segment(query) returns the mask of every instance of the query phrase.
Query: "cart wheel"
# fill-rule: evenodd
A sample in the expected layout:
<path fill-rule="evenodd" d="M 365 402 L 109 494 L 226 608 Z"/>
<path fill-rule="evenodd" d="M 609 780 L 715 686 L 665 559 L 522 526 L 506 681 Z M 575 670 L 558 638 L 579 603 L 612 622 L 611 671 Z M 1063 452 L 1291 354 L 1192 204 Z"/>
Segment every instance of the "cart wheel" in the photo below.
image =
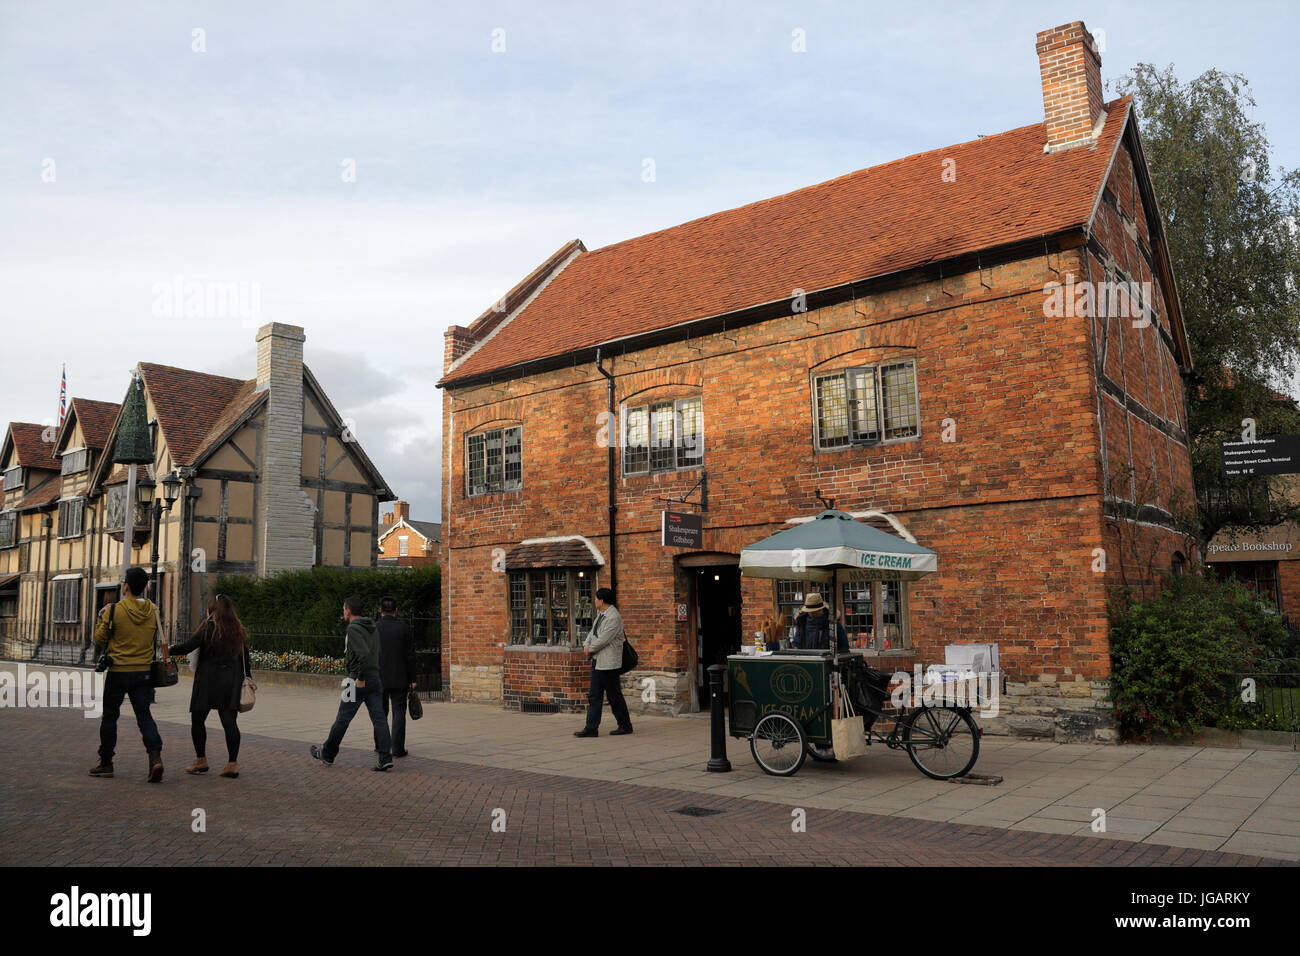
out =
<path fill-rule="evenodd" d="M 809 743 L 807 750 L 808 755 L 818 762 L 836 762 L 837 760 L 834 754 L 833 747 L 821 748 Z"/>
<path fill-rule="evenodd" d="M 974 766 L 979 752 L 979 732 L 968 710 L 948 707 L 921 707 L 910 714 L 903 729 L 902 739 L 910 758 L 919 771 L 932 778 L 944 780 L 963 776 Z"/>
<path fill-rule="evenodd" d="M 756 725 L 750 740 L 751 752 L 757 764 L 768 774 L 779 776 L 790 776 L 797 772 L 803 764 L 808 746 L 806 735 L 801 725 L 786 713 L 774 712 L 762 717 Z"/>

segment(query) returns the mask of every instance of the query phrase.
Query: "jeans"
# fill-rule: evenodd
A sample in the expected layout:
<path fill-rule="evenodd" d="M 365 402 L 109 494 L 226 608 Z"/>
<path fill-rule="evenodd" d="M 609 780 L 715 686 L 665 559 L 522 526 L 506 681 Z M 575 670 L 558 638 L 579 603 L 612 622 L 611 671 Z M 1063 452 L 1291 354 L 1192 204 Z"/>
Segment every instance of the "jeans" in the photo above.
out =
<path fill-rule="evenodd" d="M 146 751 L 162 750 L 162 742 L 156 723 L 150 711 L 154 690 L 150 682 L 150 671 L 116 672 L 109 671 L 106 675 L 103 693 L 103 708 L 100 731 L 101 745 L 98 753 L 104 762 L 110 762 L 114 756 L 117 739 L 117 723 L 124 697 L 129 697 Z"/>
<path fill-rule="evenodd" d="M 351 721 L 364 702 L 374 729 L 375 748 L 381 764 L 391 762 L 391 738 L 384 712 L 382 683 L 378 673 L 370 673 L 363 676 L 364 687 L 350 686 L 351 694 L 345 692 L 340 703 L 337 716 L 322 749 L 322 756 L 331 763 L 337 755 L 343 738 Z"/>
<path fill-rule="evenodd" d="M 405 742 L 408 688 L 385 690 L 383 700 L 385 717 L 387 720 L 391 703 L 392 711 L 391 736 L 392 749 L 395 754 L 403 754 L 406 750 Z"/>
<path fill-rule="evenodd" d="M 629 711 L 621 690 L 619 670 L 597 670 L 593 663 L 591 674 L 591 682 L 588 698 L 589 703 L 586 719 L 586 729 L 597 729 L 600 723 L 604 696 L 608 696 L 611 710 L 620 728 L 631 727 Z"/>

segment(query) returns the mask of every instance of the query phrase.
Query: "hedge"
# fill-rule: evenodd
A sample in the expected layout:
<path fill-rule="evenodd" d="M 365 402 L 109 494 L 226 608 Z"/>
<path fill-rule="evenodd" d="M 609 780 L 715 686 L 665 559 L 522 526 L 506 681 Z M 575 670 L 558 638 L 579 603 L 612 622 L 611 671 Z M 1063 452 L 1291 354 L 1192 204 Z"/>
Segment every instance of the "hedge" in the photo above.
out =
<path fill-rule="evenodd" d="M 1142 602 L 1121 599 L 1111 606 L 1111 695 L 1122 736 L 1128 740 L 1145 740 L 1157 736 L 1181 737 L 1199 726 L 1234 726 L 1260 708 L 1244 705 L 1235 683 L 1236 675 L 1250 671 L 1261 659 L 1277 657 L 1288 634 L 1280 616 L 1234 581 L 1217 579 L 1212 572 L 1206 575 L 1179 575 L 1171 577 L 1158 596 Z"/>
<path fill-rule="evenodd" d="M 397 616 L 406 619 L 424 619 L 429 623 L 422 636 L 437 636 L 440 611 L 440 568 L 436 567 L 350 570 L 330 568 L 285 571 L 263 578 L 240 575 L 219 576 L 215 591 L 229 597 L 252 638 L 252 646 L 271 650 L 303 650 L 300 640 L 294 647 L 280 647 L 276 637 L 311 635 L 326 639 L 335 635 L 340 642 L 345 629 L 341 616 L 343 601 L 352 594 L 360 597 L 368 613 L 378 615 L 380 599 L 388 595 L 397 601 Z M 332 657 L 333 643 L 326 640 L 318 651 Z"/>

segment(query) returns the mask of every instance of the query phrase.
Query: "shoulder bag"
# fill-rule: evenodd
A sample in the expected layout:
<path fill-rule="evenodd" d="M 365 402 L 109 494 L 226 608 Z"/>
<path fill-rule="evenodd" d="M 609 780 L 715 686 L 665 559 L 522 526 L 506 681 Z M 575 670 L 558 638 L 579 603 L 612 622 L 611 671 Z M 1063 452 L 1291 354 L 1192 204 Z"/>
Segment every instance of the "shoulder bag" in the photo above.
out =
<path fill-rule="evenodd" d="M 639 656 L 625 636 L 622 651 L 622 661 L 618 673 L 621 675 L 629 672 L 637 667 L 639 663 Z"/>
<path fill-rule="evenodd" d="M 413 720 L 418 720 L 422 718 L 423 714 L 422 702 L 419 699 L 417 690 L 413 689 L 409 689 L 407 695 L 407 700 L 409 716 Z"/>
<path fill-rule="evenodd" d="M 255 697 L 257 686 L 248 672 L 247 648 L 241 648 L 241 661 L 244 665 L 244 676 L 241 688 L 240 700 L 238 709 L 240 713 L 251 711 L 255 705 Z"/>

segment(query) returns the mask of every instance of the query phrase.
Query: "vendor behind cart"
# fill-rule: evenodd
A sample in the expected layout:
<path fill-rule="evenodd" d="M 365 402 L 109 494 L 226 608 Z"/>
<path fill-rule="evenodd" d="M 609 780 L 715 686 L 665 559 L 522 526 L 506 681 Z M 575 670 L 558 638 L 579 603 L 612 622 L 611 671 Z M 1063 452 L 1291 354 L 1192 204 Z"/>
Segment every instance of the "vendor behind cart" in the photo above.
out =
<path fill-rule="evenodd" d="M 796 617 L 794 624 L 793 646 L 803 649 L 826 649 L 830 647 L 829 636 L 832 620 L 824 600 L 820 593 L 811 590 L 806 595 L 804 604 Z M 841 622 L 835 620 L 834 625 L 836 632 L 836 649 L 846 652 L 849 648 L 846 630 Z"/>

